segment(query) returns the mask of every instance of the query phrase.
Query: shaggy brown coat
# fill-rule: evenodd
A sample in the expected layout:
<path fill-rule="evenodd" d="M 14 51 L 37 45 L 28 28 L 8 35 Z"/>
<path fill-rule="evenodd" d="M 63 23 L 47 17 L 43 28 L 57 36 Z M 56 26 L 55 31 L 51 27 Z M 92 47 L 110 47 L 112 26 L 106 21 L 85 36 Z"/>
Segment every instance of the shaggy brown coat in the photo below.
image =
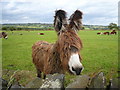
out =
<path fill-rule="evenodd" d="M 45 41 L 39 41 L 33 45 L 32 50 L 33 63 L 35 64 L 36 68 L 39 73 L 44 72 L 45 76 L 47 74 L 60 73 L 64 73 L 64 72 L 69 70 L 68 67 L 68 61 L 71 55 L 71 51 L 72 47 L 76 48 L 78 50 L 74 52 L 79 52 L 79 51 L 82 47 L 82 43 L 79 37 L 75 31 L 71 30 L 68 31 L 63 31 L 61 35 L 60 33 L 58 40 L 55 44 L 51 44 Z"/>

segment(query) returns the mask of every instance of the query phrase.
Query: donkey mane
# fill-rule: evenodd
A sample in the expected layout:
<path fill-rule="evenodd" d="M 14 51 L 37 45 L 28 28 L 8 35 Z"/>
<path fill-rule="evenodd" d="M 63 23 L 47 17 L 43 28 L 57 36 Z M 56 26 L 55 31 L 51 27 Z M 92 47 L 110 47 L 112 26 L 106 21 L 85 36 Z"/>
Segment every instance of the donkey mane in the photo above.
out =
<path fill-rule="evenodd" d="M 82 47 L 83 47 L 81 39 L 79 37 L 75 31 L 71 30 L 67 31 L 63 31 L 62 34 L 59 35 L 58 40 L 56 43 L 57 47 L 57 51 L 59 51 L 61 63 L 63 61 L 65 61 L 65 63 L 69 63 L 66 61 L 69 60 L 70 57 L 72 53 L 69 53 L 72 51 L 80 53 L 79 52 Z M 68 67 L 67 66 L 63 66 L 65 70 L 68 70 Z M 64 65 L 66 64 L 61 64 Z"/>

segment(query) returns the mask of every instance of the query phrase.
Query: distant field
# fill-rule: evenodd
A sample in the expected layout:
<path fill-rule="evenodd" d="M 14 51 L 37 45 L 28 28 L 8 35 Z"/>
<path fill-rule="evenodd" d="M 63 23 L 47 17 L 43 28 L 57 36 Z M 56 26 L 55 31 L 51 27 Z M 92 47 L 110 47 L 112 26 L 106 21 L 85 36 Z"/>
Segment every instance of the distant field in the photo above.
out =
<path fill-rule="evenodd" d="M 97 35 L 96 33 L 101 31 L 87 31 L 83 30 L 85 31 L 79 31 L 79 35 L 81 39 L 83 42 L 83 48 L 81 51 L 81 55 L 83 59 L 82 62 L 84 66 L 84 69 L 82 74 L 88 74 L 93 73 L 98 71 L 102 71 L 104 72 L 106 76 L 115 75 L 116 76 L 118 68 L 118 35 Z M 11 31 L 8 31 L 9 38 L 7 39 L 8 40 L 2 39 L 2 61 L 3 69 L 20 70 L 27 70 L 36 72 L 36 70 L 33 64 L 32 63 L 31 52 L 31 48 L 33 44 L 37 41 L 42 40 L 47 41 L 51 43 L 53 43 L 57 40 L 57 36 L 55 31 L 29 31 L 31 32 L 25 31 L 14 31 L 13 35 Z M 45 33 L 45 35 L 41 36 L 37 34 L 38 32 Z M 22 33 L 24 35 L 19 35 Z M 100 32 L 105 32 L 103 31 L 102 31 Z M 70 77 L 69 75 L 68 79 Z"/>

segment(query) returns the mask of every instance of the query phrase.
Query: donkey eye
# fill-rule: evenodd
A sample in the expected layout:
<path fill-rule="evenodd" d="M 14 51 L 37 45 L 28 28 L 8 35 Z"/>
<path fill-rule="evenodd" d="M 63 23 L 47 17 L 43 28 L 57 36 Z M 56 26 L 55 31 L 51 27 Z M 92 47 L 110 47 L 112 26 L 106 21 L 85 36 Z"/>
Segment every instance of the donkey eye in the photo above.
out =
<path fill-rule="evenodd" d="M 71 52 L 75 52 L 74 53 L 78 52 L 78 49 L 76 47 L 72 46 L 70 48 Z"/>

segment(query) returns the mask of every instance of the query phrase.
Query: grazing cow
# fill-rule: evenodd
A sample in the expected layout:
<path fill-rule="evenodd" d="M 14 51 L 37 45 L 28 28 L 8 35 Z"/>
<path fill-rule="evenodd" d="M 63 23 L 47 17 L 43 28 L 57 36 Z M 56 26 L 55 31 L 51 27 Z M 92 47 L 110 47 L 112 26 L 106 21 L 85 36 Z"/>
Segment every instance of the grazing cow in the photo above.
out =
<path fill-rule="evenodd" d="M 38 35 L 44 35 L 44 33 L 38 33 Z"/>
<path fill-rule="evenodd" d="M 111 33 L 107 32 L 102 33 L 105 35 L 109 35 Z"/>
<path fill-rule="evenodd" d="M 78 75 L 82 72 L 83 68 L 83 66 L 81 62 L 82 59 L 81 58 L 80 51 L 82 47 L 82 42 L 77 33 L 77 29 L 78 31 L 81 27 L 82 21 L 81 23 L 82 16 L 82 12 L 78 10 L 77 10 L 71 15 L 69 24 L 67 24 L 66 13 L 64 10 L 60 10 L 56 11 L 54 19 L 54 25 L 55 29 L 58 34 L 58 40 L 54 43 L 56 44 L 51 44 L 45 41 L 39 41 L 32 46 L 32 54 L 33 62 L 37 70 L 37 76 L 40 77 L 41 77 L 41 72 L 45 73 L 44 74 L 44 79 L 46 75 L 46 74 L 63 73 L 67 72 L 66 71 L 72 74 Z"/>
<path fill-rule="evenodd" d="M 116 35 L 118 33 L 114 30 L 111 32 L 109 33 L 112 34 Z"/>
<path fill-rule="evenodd" d="M 0 34 L 0 38 L 2 38 L 2 37 L 6 39 L 8 39 L 8 36 L 6 32 L 1 32 Z"/>
<path fill-rule="evenodd" d="M 102 35 L 103 33 L 102 32 L 98 32 L 97 35 Z"/>

